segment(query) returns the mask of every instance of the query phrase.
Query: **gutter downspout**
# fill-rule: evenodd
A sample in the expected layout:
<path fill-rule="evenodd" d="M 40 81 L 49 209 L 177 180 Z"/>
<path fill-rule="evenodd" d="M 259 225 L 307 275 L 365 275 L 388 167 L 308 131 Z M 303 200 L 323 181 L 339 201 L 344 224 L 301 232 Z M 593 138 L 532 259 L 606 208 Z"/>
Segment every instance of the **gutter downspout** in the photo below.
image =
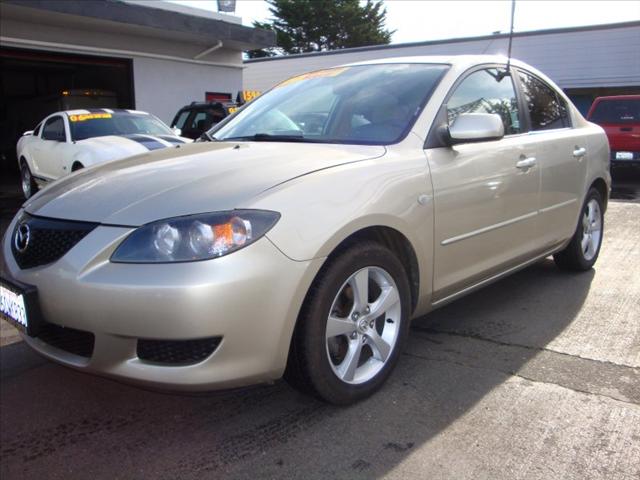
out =
<path fill-rule="evenodd" d="M 223 43 L 220 39 L 215 45 L 201 52 L 193 57 L 194 60 L 197 60 L 217 50 L 223 46 Z"/>

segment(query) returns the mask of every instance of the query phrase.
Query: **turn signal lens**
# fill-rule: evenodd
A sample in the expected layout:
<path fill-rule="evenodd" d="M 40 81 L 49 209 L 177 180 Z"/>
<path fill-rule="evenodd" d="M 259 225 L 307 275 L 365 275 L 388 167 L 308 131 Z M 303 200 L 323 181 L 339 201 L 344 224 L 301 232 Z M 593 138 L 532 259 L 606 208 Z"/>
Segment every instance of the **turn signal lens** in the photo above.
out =
<path fill-rule="evenodd" d="M 228 254 L 249 244 L 261 237 L 277 222 L 280 216 L 277 212 L 254 210 L 235 211 L 215 213 L 167 219 L 140 227 L 128 236 L 115 251 L 111 258 L 111 262 L 138 263 L 151 263 L 184 262 L 210 259 Z"/>

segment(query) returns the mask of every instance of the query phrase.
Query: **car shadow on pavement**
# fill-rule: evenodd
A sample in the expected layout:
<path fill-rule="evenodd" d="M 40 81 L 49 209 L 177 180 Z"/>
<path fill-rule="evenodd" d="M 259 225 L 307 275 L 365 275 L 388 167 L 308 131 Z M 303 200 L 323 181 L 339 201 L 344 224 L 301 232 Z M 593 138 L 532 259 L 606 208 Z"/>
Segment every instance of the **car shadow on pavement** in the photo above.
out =
<path fill-rule="evenodd" d="M 152 478 L 156 479 L 247 478 L 377 478 L 391 471 L 417 448 L 451 426 L 483 398 L 517 373 L 573 322 L 587 297 L 595 271 L 572 275 L 558 271 L 548 259 L 415 321 L 405 354 L 385 387 L 370 399 L 348 408 L 331 407 L 295 391 L 283 382 L 240 390 L 194 395 L 175 395 L 148 391 L 67 369 L 39 358 L 22 343 L 1 348 L 0 477 L 5 478 Z"/>

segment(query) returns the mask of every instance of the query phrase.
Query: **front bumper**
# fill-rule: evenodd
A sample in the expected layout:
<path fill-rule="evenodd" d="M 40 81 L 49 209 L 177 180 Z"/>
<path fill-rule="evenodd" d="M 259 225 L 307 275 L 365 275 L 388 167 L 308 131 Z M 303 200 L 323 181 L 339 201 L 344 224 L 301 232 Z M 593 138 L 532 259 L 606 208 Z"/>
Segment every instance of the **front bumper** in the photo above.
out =
<path fill-rule="evenodd" d="M 202 390 L 241 386 L 280 378 L 284 370 L 291 336 L 297 315 L 309 285 L 322 263 L 321 259 L 304 262 L 293 261 L 280 252 L 266 237 L 230 255 L 207 261 L 171 264 L 117 264 L 109 262 L 109 257 L 121 240 L 131 232 L 130 228 L 98 226 L 59 260 L 49 265 L 21 270 L 15 262 L 8 242 L 16 220 L 8 228 L 2 247 L 2 277 L 37 287 L 42 318 L 52 324 L 92 333 L 95 339 L 91 356 L 79 356 L 56 347 L 38 337 L 23 336 L 26 342 L 44 356 L 71 367 L 143 384 L 178 390 Z M 162 365 L 140 359 L 137 354 L 138 339 L 169 340 L 191 340 L 221 336 L 221 342 L 210 356 L 199 362 L 187 365 Z"/>

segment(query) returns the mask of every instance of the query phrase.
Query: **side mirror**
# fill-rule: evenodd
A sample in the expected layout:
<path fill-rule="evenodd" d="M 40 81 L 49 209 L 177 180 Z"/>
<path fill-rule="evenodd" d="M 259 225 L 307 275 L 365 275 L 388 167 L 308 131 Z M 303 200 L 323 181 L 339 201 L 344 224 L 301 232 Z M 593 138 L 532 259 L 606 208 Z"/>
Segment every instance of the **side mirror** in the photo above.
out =
<path fill-rule="evenodd" d="M 176 127 L 172 127 L 172 129 L 173 133 L 177 136 L 181 136 L 182 135 L 182 131 L 181 129 Z"/>
<path fill-rule="evenodd" d="M 22 136 L 29 136 L 33 135 L 34 131 L 32 130 L 30 131 L 25 131 Z"/>
<path fill-rule="evenodd" d="M 476 142 L 501 139 L 504 135 L 504 128 L 502 120 L 500 116 L 496 114 L 476 113 L 460 114 L 456 119 L 453 125 L 449 127 L 449 136 L 452 144 L 471 142 Z"/>

